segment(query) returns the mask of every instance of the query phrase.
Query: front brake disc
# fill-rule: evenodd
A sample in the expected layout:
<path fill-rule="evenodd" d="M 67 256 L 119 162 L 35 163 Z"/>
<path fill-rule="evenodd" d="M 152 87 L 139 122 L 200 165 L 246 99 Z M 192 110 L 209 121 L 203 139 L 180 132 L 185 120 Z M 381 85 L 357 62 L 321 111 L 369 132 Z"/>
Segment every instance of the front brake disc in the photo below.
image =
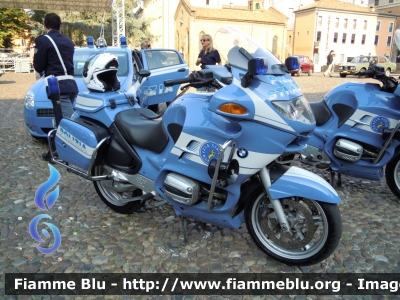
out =
<path fill-rule="evenodd" d="M 261 226 L 269 239 L 279 246 L 289 249 L 297 249 L 305 247 L 312 239 L 317 228 L 314 224 L 313 216 L 317 210 L 313 203 L 304 202 L 309 208 L 301 204 L 297 201 L 289 199 L 284 199 L 282 202 L 284 210 L 287 215 L 290 214 L 294 222 L 289 222 L 291 227 L 291 234 L 283 231 L 277 219 L 275 218 L 271 218 L 269 213 L 268 217 L 260 221 Z M 304 237 L 305 238 L 301 239 L 296 238 L 296 234 L 299 230 Z M 302 224 L 304 226 L 297 226 Z"/>

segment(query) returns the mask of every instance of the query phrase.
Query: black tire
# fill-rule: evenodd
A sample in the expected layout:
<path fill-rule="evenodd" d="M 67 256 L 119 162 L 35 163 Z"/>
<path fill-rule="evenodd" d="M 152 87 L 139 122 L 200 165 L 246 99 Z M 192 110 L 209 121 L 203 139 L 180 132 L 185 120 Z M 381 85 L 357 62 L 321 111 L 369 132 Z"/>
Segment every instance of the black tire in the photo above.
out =
<path fill-rule="evenodd" d="M 385 75 L 388 77 L 390 77 L 391 71 L 390 67 L 389 69 L 388 67 L 385 71 Z"/>
<path fill-rule="evenodd" d="M 390 162 L 386 165 L 385 176 L 387 185 L 395 196 L 400 199 L 400 153 L 398 153 L 398 154 L 394 156 Z"/>
<path fill-rule="evenodd" d="M 342 78 L 346 78 L 347 74 L 340 74 L 341 79 Z"/>
<path fill-rule="evenodd" d="M 301 68 L 297 71 L 297 75 L 300 76 L 302 75 L 302 69 Z"/>
<path fill-rule="evenodd" d="M 361 68 L 358 74 L 362 72 L 366 72 L 366 68 Z M 363 78 L 361 77 L 365 78 L 366 76 L 365 75 L 363 76 L 358 75 L 358 78 Z"/>
<path fill-rule="evenodd" d="M 118 203 L 118 197 L 124 197 L 125 199 L 131 197 L 137 197 L 143 195 L 142 190 L 136 189 L 130 192 L 120 193 L 116 192 L 113 188 L 113 180 L 103 180 L 101 181 L 94 181 L 93 183 L 97 193 L 103 202 L 114 211 L 121 214 L 130 214 L 138 211 L 145 204 L 140 201 L 134 201 L 123 204 Z M 93 168 L 92 175 L 97 176 L 103 175 L 107 174 L 107 172 L 102 164 Z"/>
<path fill-rule="evenodd" d="M 291 228 L 293 235 L 282 232 L 279 223 L 274 217 L 274 211 L 269 201 L 262 188 L 259 186 L 253 190 L 247 189 L 249 195 L 245 196 L 246 200 L 245 211 L 245 220 L 247 228 L 252 238 L 261 250 L 274 259 L 283 263 L 294 266 L 306 266 L 318 263 L 330 256 L 338 246 L 341 237 L 342 229 L 341 215 L 337 205 L 320 202 L 308 199 L 297 199 L 293 198 L 281 199 L 285 213 L 292 225 L 297 225 Z M 297 234 L 302 235 L 303 239 L 296 238 L 295 234 L 297 229 Z M 275 234 L 267 235 L 268 231 Z M 310 229 L 308 224 L 314 224 Z M 300 229 L 299 225 L 303 225 Z"/>

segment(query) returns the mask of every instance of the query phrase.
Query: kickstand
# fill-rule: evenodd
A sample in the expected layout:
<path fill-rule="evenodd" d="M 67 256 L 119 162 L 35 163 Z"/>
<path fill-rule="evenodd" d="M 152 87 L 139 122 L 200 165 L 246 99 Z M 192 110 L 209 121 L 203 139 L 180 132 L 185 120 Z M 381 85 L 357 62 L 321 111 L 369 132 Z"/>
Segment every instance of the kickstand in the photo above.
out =
<path fill-rule="evenodd" d="M 180 223 L 182 228 L 183 234 L 183 243 L 186 245 L 188 242 L 188 234 L 194 230 L 195 229 L 200 227 L 202 231 L 205 231 L 206 229 L 206 223 L 199 221 L 196 222 L 194 226 L 190 229 L 190 231 L 187 230 L 187 218 L 182 216 L 180 216 Z"/>
<path fill-rule="evenodd" d="M 338 173 L 338 179 L 336 185 L 339 187 L 343 186 L 342 185 L 341 177 L 341 173 Z"/>
<path fill-rule="evenodd" d="M 330 170 L 330 179 L 331 183 L 330 181 L 332 187 L 335 188 L 335 172 L 332 170 Z"/>
<path fill-rule="evenodd" d="M 180 216 L 180 221 L 183 233 L 183 243 L 186 244 L 188 243 L 188 239 L 187 222 L 187 218 L 182 216 Z"/>

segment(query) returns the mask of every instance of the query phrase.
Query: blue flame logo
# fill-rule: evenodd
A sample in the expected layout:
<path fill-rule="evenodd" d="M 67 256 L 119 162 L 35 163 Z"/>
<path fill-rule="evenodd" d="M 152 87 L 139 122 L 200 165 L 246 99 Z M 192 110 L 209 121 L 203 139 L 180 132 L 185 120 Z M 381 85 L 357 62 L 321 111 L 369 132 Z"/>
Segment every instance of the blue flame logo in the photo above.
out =
<path fill-rule="evenodd" d="M 59 187 L 57 186 L 53 191 L 48 194 L 47 199 L 47 204 L 48 208 L 46 208 L 46 206 L 44 202 L 45 196 L 46 193 L 49 192 L 52 187 L 58 182 L 60 178 L 60 174 L 59 173 L 53 166 L 49 165 L 50 172 L 50 176 L 48 180 L 42 184 L 40 185 L 35 194 L 35 196 L 34 201 L 38 208 L 42 209 L 42 210 L 46 211 L 52 207 L 56 201 L 59 195 Z"/>
<path fill-rule="evenodd" d="M 55 203 L 58 198 L 59 194 L 59 187 L 57 186 L 54 190 L 49 193 L 48 192 L 56 185 L 60 178 L 60 174 L 54 167 L 49 164 L 50 176 L 48 180 L 41 185 L 40 185 L 35 194 L 34 200 L 37 207 L 45 211 L 51 208 Z M 45 254 L 51 254 L 59 248 L 61 244 L 61 236 L 60 232 L 57 227 L 50 223 L 44 222 L 50 229 L 54 237 L 54 245 L 50 248 L 45 248 L 38 246 L 35 247 L 42 253 Z M 29 231 L 32 238 L 38 242 L 42 243 L 44 241 L 40 236 L 37 230 L 37 226 L 40 220 L 44 218 L 51 219 L 51 217 L 47 214 L 40 214 L 32 219 L 29 225 Z M 46 229 L 42 229 L 42 234 L 47 238 L 51 237 L 49 233 Z M 46 208 L 45 199 L 46 198 L 47 207 Z M 49 194 L 45 197 L 47 192 Z"/>

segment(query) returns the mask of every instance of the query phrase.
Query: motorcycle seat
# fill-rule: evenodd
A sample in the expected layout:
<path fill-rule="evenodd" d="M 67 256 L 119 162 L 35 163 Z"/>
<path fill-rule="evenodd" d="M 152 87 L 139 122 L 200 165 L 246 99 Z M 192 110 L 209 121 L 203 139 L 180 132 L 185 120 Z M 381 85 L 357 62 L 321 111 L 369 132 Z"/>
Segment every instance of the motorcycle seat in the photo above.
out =
<path fill-rule="evenodd" d="M 330 111 L 323 100 L 322 101 L 310 103 L 310 106 L 313 112 L 316 122 L 316 126 L 321 126 L 325 124 L 329 119 L 331 115 L 331 113 Z"/>
<path fill-rule="evenodd" d="M 134 145 L 151 151 L 159 154 L 166 146 L 168 142 L 168 136 L 161 121 L 163 118 L 153 119 L 147 119 L 140 114 L 150 117 L 158 116 L 155 113 L 148 109 L 144 108 L 133 108 L 131 109 L 125 110 L 118 113 L 115 118 L 115 124 L 118 129 L 127 142 Z"/>

